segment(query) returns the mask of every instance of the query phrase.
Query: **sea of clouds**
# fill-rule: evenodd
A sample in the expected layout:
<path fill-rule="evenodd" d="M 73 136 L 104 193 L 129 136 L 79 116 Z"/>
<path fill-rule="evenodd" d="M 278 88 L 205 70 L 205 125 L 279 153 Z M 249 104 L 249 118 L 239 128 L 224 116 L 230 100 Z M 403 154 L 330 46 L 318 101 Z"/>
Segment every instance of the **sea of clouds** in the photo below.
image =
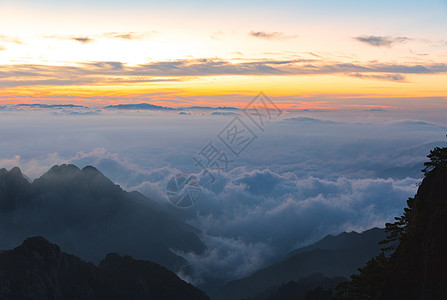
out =
<path fill-rule="evenodd" d="M 444 112 L 433 112 L 422 114 L 410 111 L 360 110 L 340 111 L 287 111 L 276 119 L 266 123 L 263 132 L 247 120 L 242 112 L 212 114 L 212 110 L 197 111 L 181 113 L 177 111 L 116 111 L 43 108 L 28 110 L 9 109 L 0 110 L 0 166 L 9 169 L 17 165 L 32 180 L 40 176 L 55 164 L 72 163 L 82 167 L 92 164 L 127 191 L 137 190 L 158 203 L 165 209 L 200 230 L 200 237 L 209 249 L 202 255 L 179 253 L 192 264 L 193 272 L 187 279 L 196 284 L 205 284 L 204 280 L 225 280 L 245 276 L 297 248 L 316 241 L 326 235 L 352 230 L 361 231 L 375 226 L 382 227 L 396 216 L 400 215 L 408 197 L 413 196 L 422 177 L 421 169 L 428 153 L 434 146 L 446 146 L 447 124 L 431 121 Z M 169 180 L 180 172 L 197 175 L 201 183 L 201 194 L 198 202 L 190 208 L 179 208 L 171 204 L 166 195 L 166 187 Z M 257 137 L 239 156 L 234 155 L 219 139 L 218 134 L 236 117 L 241 118 Z M 232 160 L 225 169 L 214 173 L 214 182 L 193 160 L 210 141 Z"/>

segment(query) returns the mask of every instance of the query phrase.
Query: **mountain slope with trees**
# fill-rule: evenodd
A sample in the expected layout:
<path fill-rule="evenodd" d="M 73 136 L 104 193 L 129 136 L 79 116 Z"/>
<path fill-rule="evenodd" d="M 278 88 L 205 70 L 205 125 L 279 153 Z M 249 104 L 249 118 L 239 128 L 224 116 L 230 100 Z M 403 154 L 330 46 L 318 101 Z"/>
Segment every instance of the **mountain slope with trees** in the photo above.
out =
<path fill-rule="evenodd" d="M 108 254 L 98 267 L 91 263 L 85 262 L 75 256 L 62 252 L 58 246 L 41 237 L 33 237 L 26 240 L 19 246 L 14 249 L 0 253 L 0 299 L 11 299 L 70 300 L 74 299 L 83 300 L 145 299 L 162 300 L 210 300 L 205 294 L 196 288 L 180 279 L 171 271 L 155 263 L 148 261 L 136 260 L 127 255 L 123 257 L 117 254 Z"/>
<path fill-rule="evenodd" d="M 381 299 L 385 300 L 398 299 L 447 299 L 447 168 L 447 148 L 436 148 L 428 154 L 429 162 L 425 163 L 425 176 L 414 198 L 410 198 L 407 202 L 408 206 L 401 217 L 396 217 L 396 222 L 386 224 L 388 238 L 382 243 L 386 245 L 381 254 L 371 259 L 364 267 L 360 269 L 360 273 L 351 277 L 351 281 L 339 285 L 335 299 L 354 299 L 358 300 L 367 299 Z"/>

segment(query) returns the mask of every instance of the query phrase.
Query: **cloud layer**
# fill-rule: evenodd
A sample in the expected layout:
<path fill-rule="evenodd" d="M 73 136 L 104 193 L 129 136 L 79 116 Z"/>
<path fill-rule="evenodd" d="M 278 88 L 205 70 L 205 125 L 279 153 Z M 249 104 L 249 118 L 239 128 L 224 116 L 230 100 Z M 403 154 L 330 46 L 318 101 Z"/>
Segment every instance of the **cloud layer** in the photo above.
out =
<path fill-rule="evenodd" d="M 93 165 L 114 181 L 128 190 L 137 190 L 160 203 L 164 208 L 199 229 L 203 240 L 210 250 L 202 255 L 179 253 L 191 262 L 195 273 L 187 279 L 199 284 L 209 284 L 210 279 L 222 280 L 246 275 L 263 265 L 295 248 L 317 240 L 327 234 L 348 230 L 361 230 L 381 225 L 400 214 L 407 198 L 413 195 L 422 174 L 420 170 L 428 150 L 437 145 L 443 146 L 446 128 L 426 121 L 410 119 L 384 110 L 365 111 L 363 115 L 344 114 L 340 112 L 287 112 L 282 120 L 268 123 L 264 132 L 256 131 L 258 138 L 238 157 L 232 156 L 230 166 L 218 174 L 214 183 L 196 166 L 193 159 L 208 142 L 212 141 L 223 151 L 228 151 L 216 136 L 235 116 L 194 113 L 190 115 L 180 115 L 176 112 L 122 112 L 98 111 L 93 115 L 61 113 L 54 114 L 54 108 L 40 107 L 30 111 L 1 111 L 0 125 L 9 131 L 2 131 L 0 136 L 4 142 L 0 154 L 0 166 L 8 168 L 19 166 L 31 179 L 39 176 L 54 164 L 73 163 L 79 166 Z M 166 195 L 166 183 L 178 172 L 193 173 L 201 179 L 202 187 L 200 199 L 196 205 L 188 209 L 178 209 L 170 203 Z M 76 111 L 82 108 L 65 108 L 56 111 Z"/>
<path fill-rule="evenodd" d="M 361 78 L 367 78 L 396 81 L 401 81 L 405 79 L 405 75 L 424 74 L 442 74 L 447 73 L 447 64 L 441 63 L 428 63 L 424 64 L 416 63 L 401 64 L 395 63 L 347 63 L 327 62 L 317 59 L 279 60 L 266 60 L 234 63 L 226 60 L 218 59 L 182 59 L 180 60 L 153 62 L 134 66 L 130 66 L 118 61 L 109 61 L 84 63 L 73 66 L 57 66 L 22 64 L 4 66 L 0 74 L 3 79 L 0 84 L 0 88 L 39 85 L 62 85 L 109 84 L 164 82 L 183 80 L 190 80 L 198 76 L 245 75 L 324 75 L 331 74 Z M 77 38 L 79 42 L 84 43 L 90 42 L 89 38 Z"/>

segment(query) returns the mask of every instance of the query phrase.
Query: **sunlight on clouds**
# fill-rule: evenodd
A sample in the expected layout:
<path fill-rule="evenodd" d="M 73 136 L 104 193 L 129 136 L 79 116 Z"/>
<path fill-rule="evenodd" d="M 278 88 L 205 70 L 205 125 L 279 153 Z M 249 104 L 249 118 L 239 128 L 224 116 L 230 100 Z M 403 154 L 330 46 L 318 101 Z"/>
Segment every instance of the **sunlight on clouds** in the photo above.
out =
<path fill-rule="evenodd" d="M 215 96 L 233 94 L 254 95 L 261 91 L 268 91 L 269 95 L 277 97 L 282 96 L 294 99 L 293 94 L 302 96 L 319 94 L 346 95 L 346 94 L 367 96 L 375 99 L 374 106 L 388 105 L 389 99 L 380 100 L 384 97 L 432 97 L 445 95 L 445 87 L 441 84 L 447 80 L 447 75 L 412 75 L 404 82 L 399 82 L 371 79 L 363 79 L 337 75 L 287 76 L 243 76 L 227 75 L 225 76 L 199 76 L 177 77 L 130 77 L 122 76 L 102 78 L 102 82 L 87 84 L 78 84 L 74 81 L 73 85 L 33 85 L 21 87 L 11 87 L 3 90 L 2 95 L 4 99 L 18 95 L 36 97 L 43 99 L 47 96 L 62 95 L 70 95 L 74 97 L 89 97 L 95 101 L 103 98 L 105 102 L 98 102 L 97 104 L 108 105 L 107 97 L 137 97 L 141 95 L 153 93 L 173 93 L 174 95 L 191 97 L 208 96 L 210 100 Z M 340 99 L 337 106 L 342 106 L 349 103 Z M 298 103 L 292 101 L 287 107 L 293 107 Z M 80 101 L 72 98 L 71 101 Z"/>
<path fill-rule="evenodd" d="M 369 19 L 361 21 L 348 10 L 342 13 L 350 18 L 323 14 L 307 15 L 313 5 L 295 4 L 301 9 L 294 11 L 292 3 L 284 3 L 274 8 L 266 3 L 245 6 L 229 14 L 231 10 L 215 4 L 203 5 L 180 5 L 181 9 L 174 9 L 170 6 L 139 5 L 135 7 L 115 4 L 101 6 L 84 3 L 28 3 L 21 1 L 1 4 L 6 17 L 0 20 L 0 27 L 9 29 L 0 36 L 0 65 L 5 75 L 0 85 L 1 101 L 15 101 L 13 95 L 29 96 L 28 101 L 46 100 L 56 95 L 66 95 L 72 97 L 90 97 L 92 103 L 103 97 L 124 96 L 172 92 L 179 96 L 194 96 L 236 94 L 249 95 L 264 91 L 273 96 L 358 94 L 370 97 L 417 97 L 446 96 L 445 84 L 447 43 L 438 27 L 419 26 L 421 30 L 405 30 L 389 17 L 379 21 Z M 271 12 L 280 10 L 285 18 L 280 18 Z M 21 70 L 9 68 L 15 65 L 23 65 Z M 426 11 L 432 11 L 435 6 L 429 6 Z M 421 25 L 419 18 L 415 23 Z"/>

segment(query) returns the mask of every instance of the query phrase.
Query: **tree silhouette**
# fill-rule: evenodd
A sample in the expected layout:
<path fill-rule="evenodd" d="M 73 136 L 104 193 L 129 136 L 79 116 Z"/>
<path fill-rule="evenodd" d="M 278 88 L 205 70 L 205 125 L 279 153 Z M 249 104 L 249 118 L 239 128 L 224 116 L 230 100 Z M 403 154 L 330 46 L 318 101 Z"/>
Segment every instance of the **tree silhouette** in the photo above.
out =
<path fill-rule="evenodd" d="M 355 274 L 351 276 L 351 280 L 338 285 L 332 299 L 337 300 L 349 300 L 380 299 L 382 290 L 392 265 L 391 257 L 399 246 L 400 255 L 406 259 L 400 262 L 400 267 L 406 270 L 410 270 L 414 271 L 412 264 L 420 254 L 412 245 L 417 245 L 421 238 L 421 230 L 426 222 L 421 201 L 416 201 L 414 197 L 407 200 L 407 205 L 402 216 L 395 218 L 395 222 L 391 223 L 386 223 L 386 231 L 388 234 L 385 240 L 379 243 L 388 246 L 382 249 L 380 254 L 368 261 L 364 267 L 359 269 L 359 274 Z M 447 148 L 435 147 L 427 157 L 431 160 L 424 163 L 425 168 L 422 170 L 426 176 L 435 169 L 447 168 Z"/>
<path fill-rule="evenodd" d="M 431 160 L 429 162 L 425 162 L 424 164 L 425 168 L 422 170 L 425 174 L 426 175 L 432 170 L 436 167 L 447 167 L 447 149 L 446 147 L 440 148 L 442 147 L 436 147 L 432 150 L 431 150 L 429 155 L 426 156 Z"/>

